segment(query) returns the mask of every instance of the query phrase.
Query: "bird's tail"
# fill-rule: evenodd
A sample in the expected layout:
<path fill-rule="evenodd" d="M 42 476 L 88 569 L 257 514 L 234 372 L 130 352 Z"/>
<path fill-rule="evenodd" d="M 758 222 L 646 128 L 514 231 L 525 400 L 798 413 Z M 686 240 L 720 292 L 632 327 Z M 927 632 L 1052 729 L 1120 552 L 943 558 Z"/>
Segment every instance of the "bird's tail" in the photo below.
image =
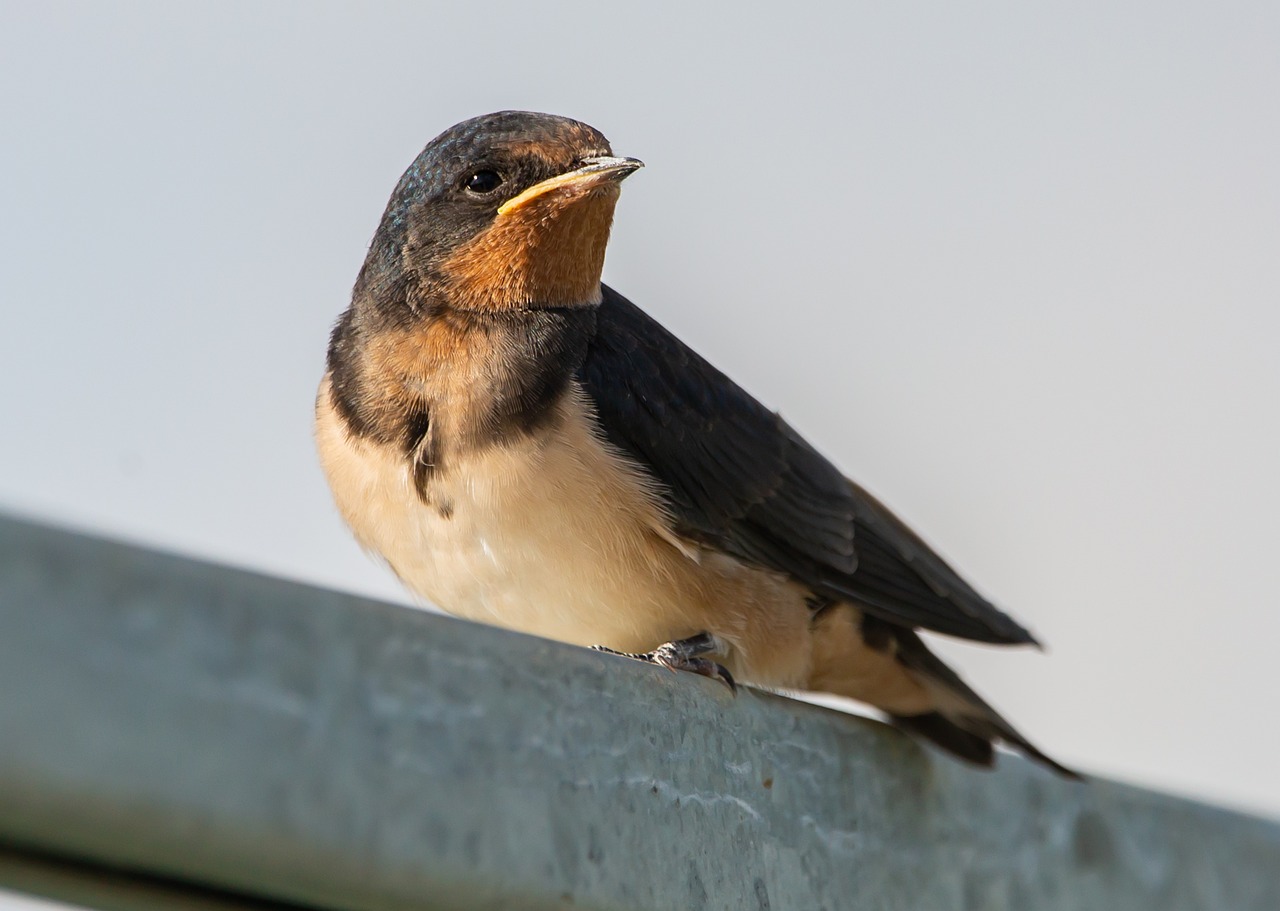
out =
<path fill-rule="evenodd" d="M 1080 775 L 1056 762 L 1035 747 L 932 652 L 913 629 L 870 616 L 848 604 L 823 605 L 814 618 L 813 657 L 807 689 L 850 697 L 877 707 L 889 714 L 899 726 L 928 740 L 963 760 L 988 767 L 994 764 L 996 744 L 1002 742 L 1065 777 L 1078 780 Z"/>
<path fill-rule="evenodd" d="M 914 631 L 895 627 L 896 657 L 900 664 L 934 696 L 935 711 L 912 715 L 890 715 L 897 725 L 926 739 L 962 759 L 987 767 L 994 764 L 994 743 L 1003 742 L 1062 776 L 1074 780 L 1083 780 L 1081 775 L 1050 758 L 1031 743 L 970 687 L 947 665 L 931 651 Z"/>

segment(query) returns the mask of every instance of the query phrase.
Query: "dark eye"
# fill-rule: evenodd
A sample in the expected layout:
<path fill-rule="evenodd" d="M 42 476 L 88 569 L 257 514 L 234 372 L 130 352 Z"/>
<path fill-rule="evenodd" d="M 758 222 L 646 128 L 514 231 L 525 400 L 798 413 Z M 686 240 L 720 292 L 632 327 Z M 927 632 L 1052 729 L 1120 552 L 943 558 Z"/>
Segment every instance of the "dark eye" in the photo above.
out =
<path fill-rule="evenodd" d="M 468 190 L 477 194 L 488 194 L 497 189 L 503 182 L 502 176 L 494 170 L 479 170 L 468 177 L 465 185 Z"/>

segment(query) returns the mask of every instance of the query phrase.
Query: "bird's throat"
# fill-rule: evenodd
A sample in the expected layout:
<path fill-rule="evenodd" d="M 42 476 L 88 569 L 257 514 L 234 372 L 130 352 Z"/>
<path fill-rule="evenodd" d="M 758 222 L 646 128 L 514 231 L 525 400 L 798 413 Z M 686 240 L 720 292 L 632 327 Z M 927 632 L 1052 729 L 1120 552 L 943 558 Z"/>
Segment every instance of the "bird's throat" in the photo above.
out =
<path fill-rule="evenodd" d="M 572 197 L 549 196 L 497 218 L 493 225 L 441 263 L 439 273 L 448 287 L 451 306 L 462 309 L 494 311 L 534 307 L 594 306 L 600 302 L 602 268 L 618 191 L 617 185 L 606 185 Z"/>

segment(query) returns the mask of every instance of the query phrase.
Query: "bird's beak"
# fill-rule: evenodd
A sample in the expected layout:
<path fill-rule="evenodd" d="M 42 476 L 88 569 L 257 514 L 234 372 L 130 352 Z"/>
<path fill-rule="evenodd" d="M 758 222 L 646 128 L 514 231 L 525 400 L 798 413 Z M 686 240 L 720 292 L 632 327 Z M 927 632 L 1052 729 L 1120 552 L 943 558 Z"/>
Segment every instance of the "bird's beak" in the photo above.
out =
<path fill-rule="evenodd" d="M 616 157 L 595 157 L 582 159 L 578 168 L 535 184 L 503 204 L 498 210 L 498 215 L 503 216 L 522 208 L 534 200 L 551 192 L 564 189 L 587 190 L 609 183 L 617 183 L 645 165 L 636 158 Z"/>

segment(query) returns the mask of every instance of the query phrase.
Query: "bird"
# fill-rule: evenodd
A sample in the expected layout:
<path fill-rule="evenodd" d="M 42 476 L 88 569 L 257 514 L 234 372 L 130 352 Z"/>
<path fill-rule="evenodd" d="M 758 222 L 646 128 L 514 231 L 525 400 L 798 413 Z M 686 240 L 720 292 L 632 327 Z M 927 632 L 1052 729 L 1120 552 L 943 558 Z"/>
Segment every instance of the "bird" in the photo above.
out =
<path fill-rule="evenodd" d="M 395 185 L 356 280 L 350 305 L 334 324 L 314 412 L 318 454 L 339 512 L 361 545 L 384 561 L 412 593 L 456 616 L 627 656 L 735 684 L 845 696 L 879 709 L 897 725 L 967 762 L 990 768 L 1001 743 L 1066 777 L 1079 777 L 1035 747 L 928 648 L 921 631 L 1000 645 L 1036 645 L 1033 634 L 982 596 L 880 501 L 848 478 L 782 419 L 601 279 L 621 182 L 644 166 L 639 159 L 617 156 L 600 130 L 564 116 L 504 110 L 457 123 L 429 142 Z"/>

